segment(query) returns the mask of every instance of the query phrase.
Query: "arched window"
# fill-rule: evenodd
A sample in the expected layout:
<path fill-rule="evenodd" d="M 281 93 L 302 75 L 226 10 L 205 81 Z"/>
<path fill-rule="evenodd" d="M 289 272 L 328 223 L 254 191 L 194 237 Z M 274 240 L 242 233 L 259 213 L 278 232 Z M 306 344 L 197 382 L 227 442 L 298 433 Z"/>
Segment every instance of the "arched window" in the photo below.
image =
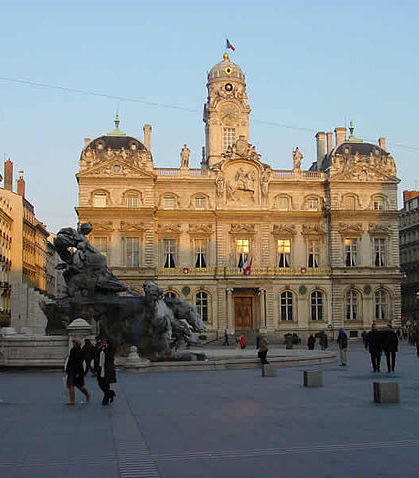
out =
<path fill-rule="evenodd" d="M 206 197 L 204 196 L 196 196 L 194 199 L 194 203 L 195 209 L 206 209 L 207 205 Z"/>
<path fill-rule="evenodd" d="M 208 321 L 208 294 L 205 292 L 201 291 L 196 294 L 195 302 L 196 308 L 198 313 L 201 318 L 201 320 L 205 322 Z"/>
<path fill-rule="evenodd" d="M 277 197 L 277 207 L 279 210 L 288 211 L 289 209 L 289 198 L 285 196 L 281 196 Z"/>
<path fill-rule="evenodd" d="M 314 291 L 311 295 L 311 319 L 316 321 L 320 321 L 324 320 L 324 308 L 323 293 L 320 291 Z"/>
<path fill-rule="evenodd" d="M 346 314 L 345 316 L 346 320 L 356 320 L 358 319 L 359 301 L 359 296 L 356 290 L 351 290 L 346 293 L 345 300 Z"/>
<path fill-rule="evenodd" d="M 389 309 L 388 294 L 383 290 L 381 289 L 376 291 L 375 296 L 375 320 L 389 320 Z"/>
<path fill-rule="evenodd" d="M 356 199 L 354 196 L 348 195 L 344 197 L 343 205 L 344 209 L 349 210 L 355 210 L 356 206 Z"/>
<path fill-rule="evenodd" d="M 126 204 L 128 208 L 138 208 L 139 204 L 139 197 L 138 193 L 132 192 L 131 192 L 126 195 Z"/>
<path fill-rule="evenodd" d="M 169 291 L 165 293 L 164 292 L 164 297 L 167 298 L 176 298 L 177 296 L 174 292 L 170 291 Z"/>
<path fill-rule="evenodd" d="M 281 292 L 280 299 L 281 320 L 285 321 L 289 320 L 293 320 L 293 296 L 292 292 L 289 291 Z"/>
<path fill-rule="evenodd" d="M 385 209 L 385 203 L 383 198 L 379 196 L 377 196 L 373 198 L 373 209 L 377 211 L 380 211 Z"/>

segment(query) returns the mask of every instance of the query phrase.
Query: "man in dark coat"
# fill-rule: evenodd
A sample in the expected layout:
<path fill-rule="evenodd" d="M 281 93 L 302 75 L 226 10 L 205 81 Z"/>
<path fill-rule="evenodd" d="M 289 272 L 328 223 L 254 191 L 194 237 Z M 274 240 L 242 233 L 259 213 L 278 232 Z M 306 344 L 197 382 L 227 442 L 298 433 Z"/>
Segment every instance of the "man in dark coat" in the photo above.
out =
<path fill-rule="evenodd" d="M 81 347 L 81 340 L 76 338 L 72 340 L 73 346 L 71 350 L 66 364 L 65 371 L 67 374 L 67 386 L 69 393 L 69 401 L 67 405 L 75 405 L 75 386 L 86 396 L 86 403 L 90 402 L 90 395 L 84 384 L 84 369 L 83 365 L 84 359 Z"/>
<path fill-rule="evenodd" d="M 369 331 L 367 335 L 365 348 L 368 349 L 371 356 L 371 360 L 373 368 L 373 372 L 380 372 L 380 367 L 382 348 L 382 341 L 381 332 L 378 331 L 375 324 L 372 324 L 370 332 Z"/>
<path fill-rule="evenodd" d="M 387 328 L 382 332 L 382 343 L 384 352 L 386 356 L 387 365 L 387 369 L 389 373 L 394 372 L 395 368 L 396 353 L 398 350 L 398 340 L 397 335 L 391 325 L 392 324 L 388 324 Z"/>
<path fill-rule="evenodd" d="M 114 401 L 115 391 L 111 390 L 110 384 L 116 383 L 116 377 L 114 361 L 114 352 L 110 342 L 106 339 L 96 338 L 95 368 L 98 384 L 104 394 L 102 402 L 102 405 L 108 405 L 109 403 Z"/>
<path fill-rule="evenodd" d="M 310 334 L 310 335 L 307 341 L 308 350 L 314 350 L 315 344 L 315 338 L 313 334 Z"/>
<path fill-rule="evenodd" d="M 328 347 L 328 338 L 325 332 L 323 331 L 322 330 L 319 334 L 319 342 L 321 350 L 326 350 Z"/>
<path fill-rule="evenodd" d="M 346 366 L 347 364 L 347 353 L 348 341 L 347 334 L 345 333 L 343 328 L 339 328 L 339 334 L 337 338 L 337 342 L 339 347 L 341 363 L 341 366 Z"/>
<path fill-rule="evenodd" d="M 267 354 L 269 349 L 268 347 L 269 343 L 267 337 L 264 335 L 262 335 L 259 340 L 258 347 L 258 356 L 262 364 L 270 364 L 267 360 Z"/>
<path fill-rule="evenodd" d="M 89 371 L 89 370 L 93 372 L 93 370 L 91 364 L 94 358 L 95 352 L 95 348 L 89 339 L 85 339 L 85 343 L 82 348 L 83 355 L 84 359 L 84 365 L 85 375 L 87 375 Z"/>

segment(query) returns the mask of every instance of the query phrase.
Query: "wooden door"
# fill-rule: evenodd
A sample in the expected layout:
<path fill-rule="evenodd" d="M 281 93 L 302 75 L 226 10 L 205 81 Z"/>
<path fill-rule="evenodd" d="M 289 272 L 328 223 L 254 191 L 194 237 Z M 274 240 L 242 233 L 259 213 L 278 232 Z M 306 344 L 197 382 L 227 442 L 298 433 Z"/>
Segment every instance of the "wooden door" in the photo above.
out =
<path fill-rule="evenodd" d="M 235 321 L 235 327 L 239 329 L 244 328 L 253 328 L 252 302 L 252 297 L 234 297 Z"/>

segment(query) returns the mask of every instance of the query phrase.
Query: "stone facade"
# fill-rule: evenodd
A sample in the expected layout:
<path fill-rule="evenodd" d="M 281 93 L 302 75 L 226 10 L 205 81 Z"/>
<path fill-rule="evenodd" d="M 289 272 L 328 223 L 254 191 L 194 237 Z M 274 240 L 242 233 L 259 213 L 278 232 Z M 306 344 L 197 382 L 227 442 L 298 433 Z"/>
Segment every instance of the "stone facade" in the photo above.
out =
<path fill-rule="evenodd" d="M 302 168 L 303 155 L 297 147 L 290 155 L 291 170 L 276 170 L 262 161 L 261 156 L 249 142 L 249 114 L 244 73 L 225 55 L 223 61 L 214 66 L 208 74 L 208 99 L 204 107 L 206 145 L 200 169 L 189 168 L 189 150 L 185 144 L 181 150 L 179 168 L 159 168 L 155 166 L 150 148 L 151 127 L 146 127 L 144 143 L 121 132 L 117 117 L 114 131 L 93 140 L 86 139 L 77 176 L 79 187 L 78 221 L 93 223 L 91 238 L 94 245 L 108 256 L 108 264 L 121 280 L 140 291 L 143 280 L 157 280 L 167 293 L 183 297 L 196 304 L 208 326 L 209 334 L 235 333 L 253 330 L 265 330 L 272 336 L 295 332 L 302 336 L 325 329 L 332 335 L 342 325 L 354 335 L 368 328 L 372 322 L 400 321 L 400 277 L 398 245 L 397 176 L 393 158 L 385 149 L 384 139 L 380 138 L 378 146 L 354 138 L 352 127 L 348 138 L 346 128 L 336 128 L 334 143 L 331 133 L 318 132 L 317 137 L 317 159 L 308 170 Z"/>

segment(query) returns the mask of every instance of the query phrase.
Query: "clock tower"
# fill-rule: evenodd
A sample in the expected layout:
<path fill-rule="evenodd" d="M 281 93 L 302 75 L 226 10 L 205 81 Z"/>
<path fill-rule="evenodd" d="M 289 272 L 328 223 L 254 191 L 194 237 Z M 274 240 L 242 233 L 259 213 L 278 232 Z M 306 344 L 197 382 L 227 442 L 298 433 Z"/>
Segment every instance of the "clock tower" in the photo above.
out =
<path fill-rule="evenodd" d="M 221 160 L 221 155 L 241 137 L 248 142 L 249 138 L 249 114 L 251 110 L 247 102 L 245 76 L 239 66 L 231 62 L 227 53 L 225 53 L 222 61 L 218 63 L 209 71 L 207 80 L 208 96 L 204 109 L 203 120 L 205 124 L 206 150 L 205 158 L 207 167 L 211 166 Z"/>

